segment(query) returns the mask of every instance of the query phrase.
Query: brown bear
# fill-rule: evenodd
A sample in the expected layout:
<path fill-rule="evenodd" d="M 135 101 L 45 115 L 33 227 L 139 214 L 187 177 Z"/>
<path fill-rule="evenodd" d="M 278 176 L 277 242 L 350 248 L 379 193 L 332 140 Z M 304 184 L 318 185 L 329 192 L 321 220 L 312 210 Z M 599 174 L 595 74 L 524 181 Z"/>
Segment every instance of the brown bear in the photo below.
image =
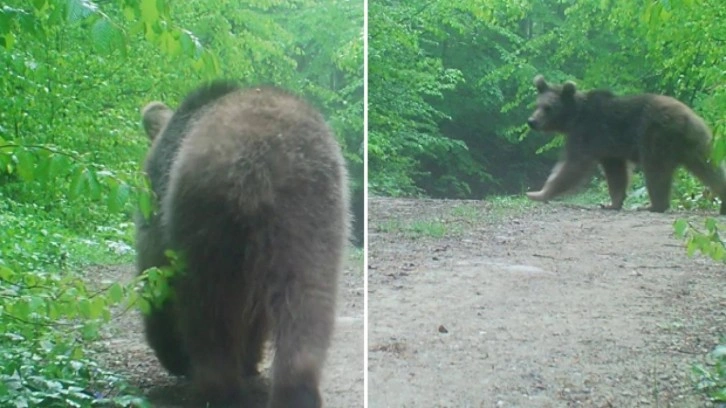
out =
<path fill-rule="evenodd" d="M 256 375 L 266 339 L 271 338 L 275 350 L 268 407 L 321 407 L 319 381 L 334 325 L 338 276 L 342 270 L 349 237 L 349 212 L 347 172 L 341 148 L 320 114 L 301 99 L 276 88 L 243 89 L 229 81 L 214 81 L 189 94 L 175 112 L 159 101 L 150 103 L 142 111 L 144 127 L 152 143 L 144 166 L 159 208 L 148 220 L 137 214 L 137 266 L 139 273 L 149 268 L 169 265 L 164 250 L 172 250 L 183 258 L 183 270 L 169 281 L 174 293 L 144 317 L 147 340 L 164 367 L 173 374 L 190 376 L 200 400 L 216 404 L 239 403 L 243 377 Z"/>
<path fill-rule="evenodd" d="M 726 177 L 723 167 L 709 163 L 712 140 L 711 132 L 703 120 L 686 105 L 671 97 L 653 94 L 618 96 L 607 90 L 577 91 L 574 83 L 568 82 L 561 85 L 548 84 L 541 74 L 533 79 L 538 93 L 536 110 L 528 120 L 529 127 L 535 130 L 565 134 L 564 157 L 554 168 L 541 191 L 526 193 L 531 200 L 547 201 L 569 190 L 590 174 L 590 170 L 599 163 L 606 176 L 611 203 L 602 208 L 620 210 L 625 199 L 631 171 L 631 164 L 638 164 L 642 167 L 651 204 L 647 209 L 654 212 L 664 212 L 670 207 L 670 192 L 674 171 L 682 165 L 709 187 L 721 200 L 720 214 L 726 214 Z"/>

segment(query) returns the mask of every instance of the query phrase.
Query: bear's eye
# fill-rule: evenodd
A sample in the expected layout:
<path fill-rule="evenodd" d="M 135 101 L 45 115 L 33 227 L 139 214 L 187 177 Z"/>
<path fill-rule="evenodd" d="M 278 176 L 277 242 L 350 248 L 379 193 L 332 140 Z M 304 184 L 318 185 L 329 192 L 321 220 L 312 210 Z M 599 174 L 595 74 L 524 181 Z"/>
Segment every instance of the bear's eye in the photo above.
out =
<path fill-rule="evenodd" d="M 542 108 L 545 113 L 550 113 L 552 109 L 552 107 L 550 106 L 543 106 L 543 108 Z"/>

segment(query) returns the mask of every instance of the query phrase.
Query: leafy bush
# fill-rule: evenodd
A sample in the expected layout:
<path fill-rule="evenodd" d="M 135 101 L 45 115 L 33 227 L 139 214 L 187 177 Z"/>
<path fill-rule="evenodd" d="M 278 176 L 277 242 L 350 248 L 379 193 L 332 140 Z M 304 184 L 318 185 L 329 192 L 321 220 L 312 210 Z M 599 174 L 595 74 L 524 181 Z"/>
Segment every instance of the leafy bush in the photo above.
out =
<path fill-rule="evenodd" d="M 0 289 L 3 298 L 0 311 L 0 332 L 5 333 L 0 339 L 0 348 L 4 351 L 0 356 L 0 406 L 31 407 L 89 407 L 104 404 L 115 406 L 147 406 L 143 399 L 136 397 L 120 377 L 102 369 L 88 356 L 86 343 L 98 338 L 100 327 L 111 319 L 110 307 L 117 304 L 133 304 L 136 294 L 135 287 L 115 283 L 105 288 L 93 289 L 88 287 L 73 273 L 58 271 L 49 272 L 28 270 L 14 270 L 5 265 L 0 265 Z"/>
<path fill-rule="evenodd" d="M 685 239 L 689 256 L 693 256 L 697 251 L 719 262 L 726 263 L 726 242 L 721 236 L 721 231 L 724 230 L 724 225 L 719 223 L 716 219 L 708 218 L 705 222 L 705 229 L 700 229 L 682 218 L 675 221 L 674 228 L 677 235 Z M 712 361 L 711 365 L 695 364 L 692 368 L 692 372 L 697 389 L 706 394 L 713 402 L 726 402 L 726 343 L 723 339 L 720 345 L 716 346 L 710 354 Z"/>
<path fill-rule="evenodd" d="M 692 373 L 696 382 L 696 387 L 699 391 L 703 392 L 714 402 L 726 403 L 726 339 L 722 339 L 722 344 L 717 346 L 710 354 L 712 361 L 712 365 L 708 366 L 701 364 L 694 365 L 692 369 Z"/>
<path fill-rule="evenodd" d="M 713 218 L 707 218 L 704 223 L 705 225 L 705 230 L 701 230 L 686 220 L 679 219 L 674 222 L 674 227 L 676 234 L 686 240 L 687 254 L 692 257 L 697 251 L 717 261 L 726 263 L 726 242 L 721 236 L 720 231 L 725 227 Z"/>

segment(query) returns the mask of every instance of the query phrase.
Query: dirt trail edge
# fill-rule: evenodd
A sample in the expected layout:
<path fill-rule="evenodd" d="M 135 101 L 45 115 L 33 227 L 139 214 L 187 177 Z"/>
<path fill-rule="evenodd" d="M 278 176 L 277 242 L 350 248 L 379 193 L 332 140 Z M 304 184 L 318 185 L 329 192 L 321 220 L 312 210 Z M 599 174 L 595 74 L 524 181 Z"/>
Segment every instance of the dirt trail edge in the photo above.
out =
<path fill-rule="evenodd" d="M 400 200 L 373 198 L 369 204 L 369 407 L 708 407 L 708 402 L 694 391 L 689 377 L 691 364 L 702 361 L 724 332 L 726 320 L 726 268 L 701 256 L 687 258 L 682 242 L 673 237 L 672 223 L 676 217 L 686 217 L 702 225 L 703 214 L 655 214 L 625 210 L 620 212 L 572 208 L 561 204 L 533 205 L 524 210 L 504 210 L 482 201 Z"/>
<path fill-rule="evenodd" d="M 364 392 L 363 387 L 364 370 L 363 307 L 363 263 L 360 255 L 354 255 L 351 249 L 350 259 L 340 279 L 338 302 L 338 314 L 333 341 L 323 373 L 322 386 L 323 403 L 328 407 L 363 407 Z M 107 329 L 106 339 L 100 342 L 98 356 L 105 366 L 123 375 L 135 386 L 148 396 L 155 408 L 174 408 L 189 407 L 189 383 L 167 374 L 145 342 L 140 313 L 134 309 L 117 317 Z M 268 397 L 269 371 L 272 356 L 268 349 L 267 356 L 260 366 L 261 376 L 245 385 L 247 393 L 244 407 L 249 408 L 264 408 Z M 136 272 L 132 265 L 120 267 L 96 267 L 89 271 L 89 279 L 108 282 L 130 280 Z"/>

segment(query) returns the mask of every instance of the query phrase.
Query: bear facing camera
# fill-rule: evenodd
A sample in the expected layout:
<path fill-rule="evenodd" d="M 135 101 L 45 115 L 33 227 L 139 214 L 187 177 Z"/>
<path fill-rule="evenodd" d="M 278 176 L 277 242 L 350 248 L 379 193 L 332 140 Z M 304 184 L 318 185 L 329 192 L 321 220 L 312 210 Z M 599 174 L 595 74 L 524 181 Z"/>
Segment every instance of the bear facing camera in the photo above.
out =
<path fill-rule="evenodd" d="M 651 205 L 644 209 L 654 212 L 665 212 L 670 206 L 670 195 L 674 172 L 679 166 L 683 166 L 713 191 L 721 200 L 720 215 L 726 215 L 726 174 L 723 166 L 709 162 L 712 145 L 712 134 L 703 119 L 683 103 L 669 96 L 653 94 L 618 96 L 608 90 L 578 91 L 574 83 L 550 84 L 540 74 L 533 79 L 538 93 L 536 109 L 527 122 L 532 130 L 562 133 L 565 137 L 563 158 L 556 164 L 541 191 L 526 193 L 531 200 L 547 202 L 578 185 L 598 163 L 605 172 L 611 203 L 600 207 L 607 209 L 620 210 L 624 202 L 633 164 L 639 164 L 642 168 Z"/>

